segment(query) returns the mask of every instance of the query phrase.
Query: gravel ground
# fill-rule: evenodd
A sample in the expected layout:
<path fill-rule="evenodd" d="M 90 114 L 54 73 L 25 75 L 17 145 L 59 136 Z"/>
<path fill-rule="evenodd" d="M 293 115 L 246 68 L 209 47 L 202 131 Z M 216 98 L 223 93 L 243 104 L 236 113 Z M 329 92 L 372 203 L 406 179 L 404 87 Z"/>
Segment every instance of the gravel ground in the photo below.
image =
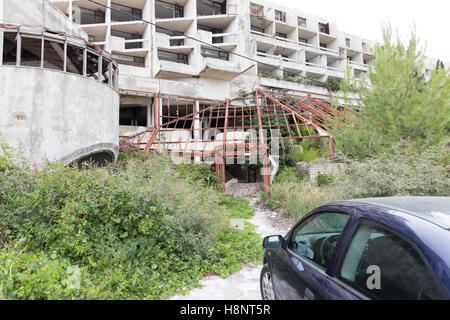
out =
<path fill-rule="evenodd" d="M 171 298 L 171 300 L 261 300 L 259 285 L 259 278 L 262 265 L 244 265 L 244 268 L 239 272 L 232 274 L 228 279 L 223 279 L 218 276 L 210 276 L 199 281 L 203 287 L 193 289 L 187 296 L 178 295 Z M 262 237 L 279 234 L 284 235 L 288 232 L 293 225 L 293 221 L 289 221 L 279 216 L 278 214 L 267 209 L 263 206 L 257 204 L 257 193 L 258 189 L 257 185 L 251 184 L 233 185 L 227 189 L 232 194 L 239 197 L 249 199 L 252 205 L 255 209 L 255 216 L 248 221 L 256 226 L 256 232 Z"/>

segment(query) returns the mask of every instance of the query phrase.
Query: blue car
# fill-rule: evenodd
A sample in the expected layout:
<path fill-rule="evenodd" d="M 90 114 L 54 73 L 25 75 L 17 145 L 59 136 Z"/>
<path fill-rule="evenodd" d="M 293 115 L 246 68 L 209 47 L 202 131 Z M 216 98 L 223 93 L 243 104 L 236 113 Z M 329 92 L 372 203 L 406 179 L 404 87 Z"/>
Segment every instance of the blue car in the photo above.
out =
<path fill-rule="evenodd" d="M 285 237 L 279 236 L 265 237 L 263 245 L 266 250 L 260 280 L 261 295 L 264 300 L 278 299 L 284 300 L 450 300 L 450 197 L 401 197 L 392 198 L 366 199 L 334 202 L 315 209 L 298 223 Z"/>

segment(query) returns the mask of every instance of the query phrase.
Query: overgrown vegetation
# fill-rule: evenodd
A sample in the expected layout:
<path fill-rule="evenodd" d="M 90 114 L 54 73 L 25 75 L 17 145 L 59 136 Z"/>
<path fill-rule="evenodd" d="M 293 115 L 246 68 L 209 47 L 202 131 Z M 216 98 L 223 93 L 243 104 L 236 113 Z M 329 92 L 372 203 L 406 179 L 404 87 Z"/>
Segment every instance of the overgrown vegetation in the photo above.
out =
<path fill-rule="evenodd" d="M 430 79 L 426 81 L 422 71 L 424 67 L 424 54 L 419 48 L 419 42 L 414 32 L 407 45 L 393 39 L 391 28 L 385 28 L 384 33 L 384 45 L 375 45 L 374 54 L 376 58 L 373 68 L 369 71 L 368 76 L 369 83 L 362 82 L 358 87 L 352 78 L 342 83 L 344 91 L 353 88 L 361 99 L 359 104 L 348 101 L 358 112 L 349 112 L 345 114 L 346 124 L 340 127 L 334 127 L 332 134 L 336 141 L 337 149 L 349 157 L 361 160 L 369 158 L 380 151 L 389 149 L 397 144 L 402 140 L 409 140 L 419 149 L 427 145 L 439 143 L 448 137 L 448 133 L 450 129 L 450 79 L 448 75 L 448 69 L 438 68 L 432 72 Z"/>
<path fill-rule="evenodd" d="M 237 217 L 247 218 L 253 214 L 252 208 L 214 190 L 216 182 L 206 168 L 198 166 L 189 171 L 183 166 L 175 166 L 169 157 L 155 155 L 147 158 L 135 150 L 127 150 L 135 155 L 122 155 L 119 166 L 107 168 L 86 167 L 82 170 L 51 164 L 37 170 L 27 167 L 16 167 L 12 153 L 0 157 L 0 268 L 0 299 L 164 299 L 178 291 L 183 292 L 196 285 L 201 277 L 207 274 L 226 276 L 231 272 L 239 270 L 244 262 L 258 262 L 262 257 L 261 239 L 248 223 L 244 231 L 229 230 L 229 219 Z"/>
<path fill-rule="evenodd" d="M 352 91 L 360 96 L 360 103 L 349 108 L 344 114 L 345 120 L 338 126 L 329 125 L 337 147 L 339 159 L 346 163 L 345 170 L 335 176 L 319 174 L 315 182 L 303 180 L 294 168 L 282 168 L 272 187 L 271 199 L 263 196 L 263 201 L 271 208 L 295 217 L 302 217 L 317 206 L 336 200 L 372 197 L 407 196 L 450 196 L 449 148 L 450 142 L 448 135 L 450 131 L 450 82 L 447 70 L 439 63 L 427 82 L 422 72 L 424 56 L 418 47 L 418 41 L 414 33 L 406 47 L 398 40 L 393 40 L 391 28 L 386 28 L 384 32 L 384 46 L 377 45 L 374 52 L 376 60 L 368 75 L 369 83 L 356 84 L 351 78 L 341 84 L 345 93 Z M 294 148 L 289 153 L 283 165 L 290 165 L 299 160 L 310 161 L 317 156 L 309 151 L 302 155 L 297 155 L 298 149 Z"/>

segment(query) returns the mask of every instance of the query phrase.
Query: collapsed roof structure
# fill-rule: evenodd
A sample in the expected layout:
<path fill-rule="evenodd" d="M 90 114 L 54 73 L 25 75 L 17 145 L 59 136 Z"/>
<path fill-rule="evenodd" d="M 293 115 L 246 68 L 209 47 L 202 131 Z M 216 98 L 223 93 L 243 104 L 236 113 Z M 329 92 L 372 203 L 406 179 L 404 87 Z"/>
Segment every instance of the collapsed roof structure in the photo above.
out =
<path fill-rule="evenodd" d="M 327 121 L 331 120 L 342 111 L 342 107 L 334 108 L 329 101 L 308 96 L 295 96 L 290 94 L 258 90 L 238 98 L 226 100 L 215 104 L 203 105 L 195 112 L 180 116 L 178 111 L 189 106 L 177 105 L 172 111 L 163 116 L 164 122 L 152 128 L 124 138 L 130 143 L 135 145 L 147 152 L 151 151 L 179 156 L 190 162 L 213 164 L 225 187 L 226 165 L 235 163 L 242 164 L 249 160 L 262 165 L 265 192 L 270 193 L 270 186 L 278 170 L 279 155 L 285 155 L 295 140 L 300 141 L 304 139 L 327 139 L 329 143 L 329 156 L 333 160 L 334 152 L 334 143 L 332 137 L 326 128 Z"/>

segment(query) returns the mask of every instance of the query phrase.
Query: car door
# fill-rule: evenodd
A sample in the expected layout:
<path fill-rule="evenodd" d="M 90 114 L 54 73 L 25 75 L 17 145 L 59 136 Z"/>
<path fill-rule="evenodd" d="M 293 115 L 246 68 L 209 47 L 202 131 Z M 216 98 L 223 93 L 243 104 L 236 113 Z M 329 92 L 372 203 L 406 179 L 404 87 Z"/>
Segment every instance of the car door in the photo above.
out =
<path fill-rule="evenodd" d="M 308 217 L 297 225 L 287 236 L 283 248 L 278 250 L 271 251 L 270 264 L 274 289 L 278 299 L 289 300 L 316 300 L 321 299 L 320 291 L 321 287 L 327 276 L 326 270 L 338 241 L 349 219 L 349 214 L 330 212 L 319 212 Z"/>
<path fill-rule="evenodd" d="M 434 274 L 416 247 L 406 239 L 383 225 L 368 220 L 362 219 L 359 223 L 350 241 L 338 267 L 334 275 L 330 275 L 323 284 L 321 291 L 322 296 L 328 300 L 366 299 L 383 300 L 415 300 L 442 299 L 444 296 Z"/>

